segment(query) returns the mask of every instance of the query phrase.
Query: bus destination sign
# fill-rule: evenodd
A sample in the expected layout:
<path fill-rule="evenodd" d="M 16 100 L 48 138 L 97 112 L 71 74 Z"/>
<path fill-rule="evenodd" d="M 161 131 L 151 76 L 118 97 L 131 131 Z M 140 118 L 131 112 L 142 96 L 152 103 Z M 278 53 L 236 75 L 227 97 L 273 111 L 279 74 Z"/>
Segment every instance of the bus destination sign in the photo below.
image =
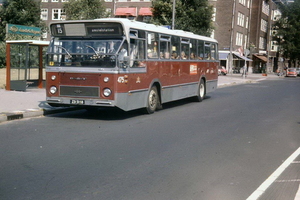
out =
<path fill-rule="evenodd" d="M 88 35 L 97 36 L 113 36 L 111 35 L 117 36 L 122 35 L 122 31 L 120 24 L 110 24 L 109 26 L 105 24 L 98 24 L 95 26 L 96 25 L 91 26 L 87 25 L 86 30 L 87 28 L 87 33 Z"/>

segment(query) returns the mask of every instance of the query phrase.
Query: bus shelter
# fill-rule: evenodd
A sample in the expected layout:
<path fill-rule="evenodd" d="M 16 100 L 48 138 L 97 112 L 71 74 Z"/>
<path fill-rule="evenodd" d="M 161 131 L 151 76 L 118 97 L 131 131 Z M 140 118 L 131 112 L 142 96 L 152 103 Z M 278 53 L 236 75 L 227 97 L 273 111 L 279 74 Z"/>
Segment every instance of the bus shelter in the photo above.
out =
<path fill-rule="evenodd" d="M 43 88 L 43 66 L 43 62 L 46 49 L 45 47 L 49 46 L 49 41 L 25 40 L 15 40 L 13 41 L 6 41 L 6 90 L 26 91 L 26 88 L 30 87 L 34 87 Z"/>

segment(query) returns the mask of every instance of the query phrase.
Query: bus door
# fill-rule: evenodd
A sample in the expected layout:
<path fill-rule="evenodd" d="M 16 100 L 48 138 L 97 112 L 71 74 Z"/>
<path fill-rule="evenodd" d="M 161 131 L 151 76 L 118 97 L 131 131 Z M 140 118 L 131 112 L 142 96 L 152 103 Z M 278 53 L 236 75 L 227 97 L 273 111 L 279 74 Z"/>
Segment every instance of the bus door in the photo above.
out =
<path fill-rule="evenodd" d="M 145 40 L 143 39 L 135 38 L 131 38 L 130 41 L 129 55 L 130 59 L 128 70 L 130 74 L 130 80 L 132 84 L 129 84 L 129 90 L 132 90 L 141 89 L 146 86 L 142 85 L 142 79 L 145 82 L 147 68 L 147 64 L 145 58 Z"/>

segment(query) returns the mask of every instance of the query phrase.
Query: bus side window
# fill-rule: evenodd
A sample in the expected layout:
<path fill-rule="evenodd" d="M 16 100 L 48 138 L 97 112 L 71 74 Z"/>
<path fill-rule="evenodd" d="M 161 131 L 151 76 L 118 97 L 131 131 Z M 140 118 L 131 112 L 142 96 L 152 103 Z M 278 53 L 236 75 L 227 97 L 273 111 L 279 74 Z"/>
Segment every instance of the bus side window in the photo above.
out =
<path fill-rule="evenodd" d="M 157 41 L 159 40 L 158 35 L 158 33 L 154 33 L 148 32 L 147 37 L 147 57 L 151 59 L 157 59 L 159 55 L 158 52 L 158 43 Z"/>
<path fill-rule="evenodd" d="M 179 54 L 180 48 L 180 37 L 176 36 L 172 36 L 171 40 L 172 52 L 171 59 L 179 59 L 180 57 L 180 52 Z"/>
<path fill-rule="evenodd" d="M 205 60 L 212 60 L 213 59 L 211 55 L 211 43 L 207 43 L 206 41 L 205 46 Z"/>
<path fill-rule="evenodd" d="M 193 39 L 191 39 L 190 42 L 190 53 L 191 51 L 190 55 L 190 59 L 192 60 L 196 60 L 197 59 L 196 55 L 197 49 L 197 40 Z"/>
<path fill-rule="evenodd" d="M 189 53 L 190 47 L 190 43 L 189 39 L 183 38 L 181 38 L 181 50 L 180 59 L 189 59 L 190 51 Z"/>
<path fill-rule="evenodd" d="M 198 40 L 198 55 L 197 56 L 199 60 L 203 60 L 204 58 L 204 42 L 200 40 Z"/>
<path fill-rule="evenodd" d="M 218 57 L 217 58 L 216 48 L 216 44 L 211 44 L 211 54 L 212 60 L 216 60 Z"/>
<path fill-rule="evenodd" d="M 160 38 L 160 59 L 170 59 L 170 36 L 166 35 L 161 35 Z"/>
<path fill-rule="evenodd" d="M 144 67 L 146 66 L 144 60 L 145 62 L 145 41 L 143 40 L 135 39 L 131 39 L 130 42 L 130 67 Z"/>

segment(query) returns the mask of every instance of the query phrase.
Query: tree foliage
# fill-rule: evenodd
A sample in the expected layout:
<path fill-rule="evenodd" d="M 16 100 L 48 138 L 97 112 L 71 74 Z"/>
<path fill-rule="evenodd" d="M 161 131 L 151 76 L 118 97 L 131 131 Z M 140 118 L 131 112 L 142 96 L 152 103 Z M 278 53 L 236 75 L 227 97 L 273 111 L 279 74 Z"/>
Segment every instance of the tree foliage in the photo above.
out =
<path fill-rule="evenodd" d="M 193 33 L 207 36 L 211 36 L 210 35 L 213 29 L 212 23 L 213 7 L 209 4 L 208 0 L 176 0 L 175 13 L 175 29 L 181 29 L 181 30 L 193 32 Z M 152 23 L 160 25 L 172 25 L 172 20 L 173 0 L 152 0 L 152 6 L 153 18 Z"/>
<path fill-rule="evenodd" d="M 278 43 L 280 47 L 280 51 L 282 55 L 286 58 L 288 58 L 292 61 L 300 60 L 300 2 L 299 0 L 295 0 L 295 2 L 293 3 L 283 5 L 279 5 L 279 8 L 282 14 L 279 20 L 274 24 L 274 28 L 276 31 L 275 37 L 274 38 Z"/>
<path fill-rule="evenodd" d="M 6 36 L 6 24 L 14 24 L 28 26 L 40 27 L 43 30 L 47 29 L 45 24 L 40 18 L 41 13 L 40 8 L 40 3 L 39 1 L 31 0 L 6 0 L 0 8 L 1 23 L 0 24 L 0 41 L 4 41 Z"/>
<path fill-rule="evenodd" d="M 69 20 L 74 20 L 91 19 L 95 19 L 109 16 L 107 12 L 106 14 L 105 8 L 102 4 L 102 1 L 98 0 L 69 0 L 69 2 L 66 2 L 63 6 L 66 12 L 66 19 Z"/>
<path fill-rule="evenodd" d="M 40 37 L 11 34 L 6 34 L 6 24 L 14 24 L 28 26 L 41 27 L 42 31 L 46 31 L 46 26 L 44 22 L 40 18 L 40 2 L 35 0 L 6 0 L 0 7 L 0 67 L 5 67 L 5 57 L 6 53 L 5 44 L 5 40 L 31 39 L 40 39 Z"/>

